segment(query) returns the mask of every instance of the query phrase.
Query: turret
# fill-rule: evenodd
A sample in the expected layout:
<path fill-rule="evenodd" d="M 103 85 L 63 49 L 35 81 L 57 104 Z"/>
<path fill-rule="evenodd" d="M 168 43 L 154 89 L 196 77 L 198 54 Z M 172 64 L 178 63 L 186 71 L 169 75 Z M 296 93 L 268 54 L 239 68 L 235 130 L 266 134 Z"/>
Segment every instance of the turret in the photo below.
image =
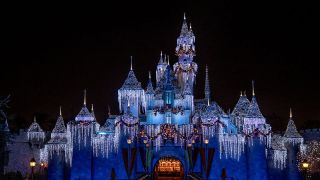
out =
<path fill-rule="evenodd" d="M 84 94 L 83 106 L 80 111 L 76 117 L 74 121 L 69 121 L 67 129 L 71 134 L 73 152 L 72 159 L 71 179 L 91 179 L 92 157 L 92 139 L 96 133 L 96 121 L 94 115 L 88 109 L 86 105 L 87 104 L 86 93 L 85 89 Z"/>
<path fill-rule="evenodd" d="M 243 125 L 243 120 L 247 113 L 250 103 L 250 102 L 247 97 L 245 93 L 240 92 L 240 96 L 238 101 L 233 110 L 231 114 L 232 120 L 237 127 L 242 131 Z"/>
<path fill-rule="evenodd" d="M 161 82 L 161 81 L 164 77 L 164 73 L 166 69 L 167 65 L 167 63 L 165 59 L 166 57 L 166 55 L 164 55 L 164 58 L 161 50 L 160 57 L 157 67 L 156 72 L 156 80 L 157 86 L 159 86 Z"/>
<path fill-rule="evenodd" d="M 34 117 L 34 122 L 32 123 L 28 129 L 27 134 L 29 142 L 30 141 L 37 144 L 44 142 L 45 138 L 45 133 L 37 122 L 36 119 L 36 117 Z"/>
<path fill-rule="evenodd" d="M 178 57 L 178 62 L 174 64 L 173 68 L 175 73 L 175 75 L 178 81 L 178 85 L 181 89 L 183 93 L 185 86 L 186 83 L 188 83 L 193 91 L 193 86 L 198 67 L 196 63 L 192 61 L 195 54 L 195 37 L 190 24 L 190 28 L 188 28 L 185 15 L 184 16 L 183 23 L 179 37 L 177 39 L 177 45 L 175 50 Z"/>
<path fill-rule="evenodd" d="M 171 106 L 173 104 L 174 98 L 174 88 L 172 82 L 172 72 L 170 66 L 168 65 L 165 72 L 165 78 L 163 94 L 164 104 L 168 106 Z"/>
<path fill-rule="evenodd" d="M 206 64 L 206 69 L 205 74 L 206 72 L 205 77 L 205 87 L 204 89 L 205 99 L 207 102 L 210 101 L 210 89 L 209 78 L 208 71 L 208 67 Z"/>
<path fill-rule="evenodd" d="M 290 107 L 289 120 L 289 121 L 285 132 L 283 136 L 285 145 L 287 149 L 287 179 L 293 180 L 297 179 L 296 180 L 300 179 L 300 175 L 297 164 L 297 156 L 299 149 L 300 146 L 303 142 L 303 138 L 298 132 L 294 122 L 291 108 Z"/>
<path fill-rule="evenodd" d="M 147 109 L 151 108 L 153 100 L 154 100 L 154 94 L 155 94 L 152 83 L 151 77 L 151 73 L 149 70 L 149 79 L 146 91 L 146 103 Z"/>
<path fill-rule="evenodd" d="M 271 129 L 270 125 L 266 124 L 266 121 L 260 110 L 260 109 L 256 100 L 254 89 L 254 83 L 252 80 L 252 99 L 248 108 L 247 114 L 245 115 L 244 120 L 243 132 L 247 135 L 248 139 L 247 147 L 248 177 L 249 180 L 256 180 L 254 179 L 267 180 L 268 178 L 267 165 L 266 154 L 266 148 L 270 143 L 271 139 L 271 135 L 270 133 Z"/>
<path fill-rule="evenodd" d="M 43 154 L 47 154 L 46 161 L 48 161 L 48 179 L 65 179 L 65 172 L 66 166 L 65 168 L 66 163 L 71 164 L 72 158 L 72 150 L 73 152 L 72 144 L 70 144 L 71 139 L 68 135 L 64 122 L 62 115 L 61 106 L 60 107 L 60 111 L 54 128 L 51 133 L 51 138 L 45 146 L 45 148 L 41 151 L 44 151 Z"/>
<path fill-rule="evenodd" d="M 130 108 L 132 113 L 136 118 L 140 114 L 141 110 L 145 110 L 146 105 L 145 104 L 145 93 L 141 86 L 141 84 L 137 79 L 134 73 L 132 66 L 132 56 L 131 59 L 131 67 L 127 77 L 122 86 L 118 91 L 118 95 L 119 111 L 123 113 L 126 109 L 122 108 L 127 106 L 128 102 L 132 108 Z"/>

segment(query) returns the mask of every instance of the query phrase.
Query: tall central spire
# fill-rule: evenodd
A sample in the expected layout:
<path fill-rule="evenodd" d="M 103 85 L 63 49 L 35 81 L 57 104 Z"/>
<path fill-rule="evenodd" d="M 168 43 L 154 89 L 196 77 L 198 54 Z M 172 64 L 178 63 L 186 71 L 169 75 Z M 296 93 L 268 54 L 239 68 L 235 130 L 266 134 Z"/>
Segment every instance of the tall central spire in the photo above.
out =
<path fill-rule="evenodd" d="M 83 105 L 86 106 L 86 90 L 84 90 L 84 98 Z"/>
<path fill-rule="evenodd" d="M 210 101 L 210 87 L 209 80 L 208 71 L 208 67 L 206 64 L 206 68 L 205 81 L 205 87 L 204 92 L 205 90 L 204 94 L 205 92 L 205 99 L 208 101 Z"/>
<path fill-rule="evenodd" d="M 180 34 L 180 36 L 183 36 L 187 35 L 189 30 L 188 27 L 186 19 L 186 16 L 184 12 L 183 22 Z"/>

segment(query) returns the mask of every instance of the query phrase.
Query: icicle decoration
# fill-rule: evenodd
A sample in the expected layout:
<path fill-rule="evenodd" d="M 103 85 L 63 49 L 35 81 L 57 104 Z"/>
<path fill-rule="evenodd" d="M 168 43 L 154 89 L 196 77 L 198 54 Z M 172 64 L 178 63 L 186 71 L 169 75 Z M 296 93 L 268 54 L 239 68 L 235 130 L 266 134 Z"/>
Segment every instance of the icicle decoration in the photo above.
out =
<path fill-rule="evenodd" d="M 33 140 L 40 141 L 44 141 L 45 137 L 45 133 L 44 132 L 40 126 L 36 121 L 36 119 L 30 126 L 28 129 L 27 133 L 27 137 L 29 141 L 35 141 Z"/>
<path fill-rule="evenodd" d="M 286 167 L 287 153 L 287 151 L 285 150 L 273 150 L 273 166 L 282 170 L 283 169 Z"/>
<path fill-rule="evenodd" d="M 223 153 L 225 156 L 225 158 L 230 158 L 235 159 L 239 161 L 241 155 L 244 151 L 245 139 L 242 135 L 238 134 L 219 134 L 218 136 L 220 152 L 220 158 L 222 158 Z"/>
<path fill-rule="evenodd" d="M 77 143 L 79 150 L 81 146 L 87 147 L 87 145 L 92 145 L 87 142 L 90 141 L 93 133 L 94 131 L 94 126 L 96 126 L 92 123 L 85 123 L 81 122 L 79 123 L 75 122 L 77 123 L 72 123 L 71 128 L 71 133 L 73 142 L 77 142 Z"/>
<path fill-rule="evenodd" d="M 160 125 L 157 125 L 155 129 L 155 135 L 157 135 L 155 140 L 156 151 L 159 151 L 161 146 L 162 138 L 162 136 L 157 134 L 161 133 L 159 132 L 161 132 Z"/>
<path fill-rule="evenodd" d="M 97 136 L 93 138 L 92 143 L 93 149 L 93 153 L 96 157 L 101 156 L 104 158 L 108 158 L 109 157 L 109 153 L 113 151 L 113 146 L 114 138 L 113 134 L 98 134 Z"/>

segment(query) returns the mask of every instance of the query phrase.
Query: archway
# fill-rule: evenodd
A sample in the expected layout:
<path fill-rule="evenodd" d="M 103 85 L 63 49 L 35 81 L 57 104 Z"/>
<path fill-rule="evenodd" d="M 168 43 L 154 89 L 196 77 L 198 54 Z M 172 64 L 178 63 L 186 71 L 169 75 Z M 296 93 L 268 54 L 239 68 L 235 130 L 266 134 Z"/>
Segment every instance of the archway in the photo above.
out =
<path fill-rule="evenodd" d="M 154 179 L 159 180 L 182 180 L 184 177 L 183 165 L 181 161 L 174 157 L 170 157 L 161 157 L 156 164 L 154 168 Z"/>

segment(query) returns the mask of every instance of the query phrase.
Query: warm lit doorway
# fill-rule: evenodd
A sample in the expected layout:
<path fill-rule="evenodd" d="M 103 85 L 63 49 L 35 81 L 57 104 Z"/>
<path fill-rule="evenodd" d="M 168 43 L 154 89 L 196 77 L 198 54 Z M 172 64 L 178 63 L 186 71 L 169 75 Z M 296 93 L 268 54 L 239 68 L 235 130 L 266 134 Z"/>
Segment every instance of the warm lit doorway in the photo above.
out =
<path fill-rule="evenodd" d="M 154 178 L 157 180 L 182 180 L 184 176 L 183 171 L 183 167 L 181 161 L 173 157 L 164 157 L 160 158 L 155 167 L 154 172 Z"/>

